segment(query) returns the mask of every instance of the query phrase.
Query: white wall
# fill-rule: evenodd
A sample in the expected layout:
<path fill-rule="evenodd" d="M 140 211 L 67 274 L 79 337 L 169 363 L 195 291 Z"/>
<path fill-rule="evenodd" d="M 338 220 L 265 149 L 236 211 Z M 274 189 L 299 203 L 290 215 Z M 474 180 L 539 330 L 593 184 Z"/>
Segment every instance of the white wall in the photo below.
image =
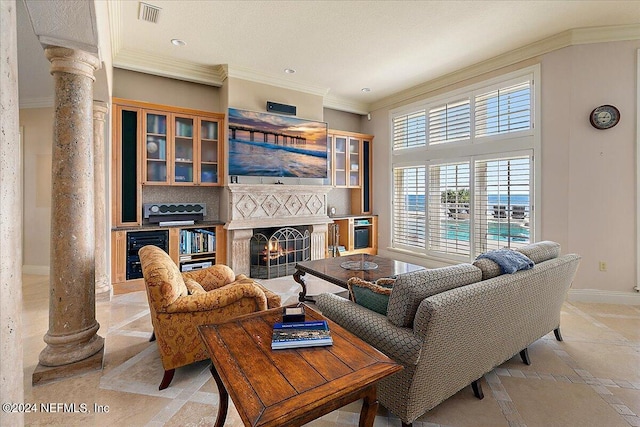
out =
<path fill-rule="evenodd" d="M 51 171 L 53 136 L 53 108 L 35 108 L 33 109 L 21 109 L 19 113 L 19 120 L 23 133 L 23 180 L 24 185 L 23 204 L 24 226 L 23 269 L 26 274 L 49 274 L 50 241 L 51 203 Z"/>
<path fill-rule="evenodd" d="M 542 205 L 536 208 L 542 216 L 541 238 L 561 242 L 563 253 L 575 252 L 583 257 L 572 291 L 589 299 L 616 300 L 638 295 L 632 291 L 636 283 L 636 209 L 635 205 L 636 85 L 636 61 L 640 40 L 570 46 L 483 77 L 487 78 L 538 62 L 541 66 L 542 104 L 542 117 L 536 121 L 542 128 L 541 160 L 542 164 Z M 362 132 L 375 134 L 373 187 L 376 204 L 374 210 L 379 216 L 379 242 L 381 253 L 431 267 L 438 265 L 421 258 L 404 257 L 384 251 L 390 244 L 391 205 L 383 201 L 391 201 L 391 176 L 389 158 L 389 110 L 398 104 L 371 112 L 372 121 L 362 120 Z M 592 109 L 603 104 L 614 104 L 620 109 L 622 121 L 614 128 L 602 132 L 592 128 L 588 118 Z M 481 77 L 441 89 L 437 93 L 477 82 Z M 607 272 L 599 272 L 599 260 L 607 263 Z"/>
<path fill-rule="evenodd" d="M 543 219 L 542 238 L 560 241 L 564 250 L 579 253 L 583 258 L 573 286 L 574 290 L 593 289 L 611 292 L 631 292 L 636 283 L 636 206 L 635 202 L 636 88 L 636 59 L 640 41 L 630 41 L 572 46 L 546 55 L 542 59 L 542 146 L 543 188 L 542 199 Z M 610 130 L 597 130 L 590 125 L 588 117 L 592 109 L 603 104 L 614 104 L 621 112 L 621 122 Z M 607 272 L 599 271 L 599 261 L 606 262 Z"/>

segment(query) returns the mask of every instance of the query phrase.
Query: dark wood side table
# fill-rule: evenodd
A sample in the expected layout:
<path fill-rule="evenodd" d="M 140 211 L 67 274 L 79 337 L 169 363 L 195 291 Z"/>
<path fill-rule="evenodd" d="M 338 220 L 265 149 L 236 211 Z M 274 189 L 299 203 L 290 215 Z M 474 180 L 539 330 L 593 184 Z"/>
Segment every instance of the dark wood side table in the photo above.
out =
<path fill-rule="evenodd" d="M 228 397 L 230 396 L 245 426 L 281 427 L 302 425 L 358 399 L 363 399 L 359 425 L 369 427 L 373 425 L 378 406 L 376 388 L 377 381 L 402 369 L 400 365 L 332 321 L 327 320 L 334 342 L 333 346 L 278 350 L 271 350 L 271 337 L 274 323 L 281 320 L 282 309 L 278 308 L 243 316 L 221 324 L 199 326 L 199 330 L 213 363 L 211 371 L 220 392 L 220 404 L 215 427 L 223 427 L 228 409 Z M 325 318 L 307 306 L 305 310 L 307 320 L 318 320 Z"/>
<path fill-rule="evenodd" d="M 294 280 L 301 285 L 302 290 L 299 294 L 299 301 L 314 301 L 306 296 L 307 291 L 307 287 L 303 276 L 307 273 L 347 289 L 347 280 L 352 277 L 357 277 L 372 282 L 380 278 L 392 277 L 402 273 L 406 273 L 425 269 L 424 267 L 408 263 L 374 255 L 362 254 L 357 254 L 296 263 L 296 270 L 293 276 Z M 377 268 L 366 270 L 352 270 L 344 268 L 341 265 L 346 262 L 365 262 L 377 264 Z"/>

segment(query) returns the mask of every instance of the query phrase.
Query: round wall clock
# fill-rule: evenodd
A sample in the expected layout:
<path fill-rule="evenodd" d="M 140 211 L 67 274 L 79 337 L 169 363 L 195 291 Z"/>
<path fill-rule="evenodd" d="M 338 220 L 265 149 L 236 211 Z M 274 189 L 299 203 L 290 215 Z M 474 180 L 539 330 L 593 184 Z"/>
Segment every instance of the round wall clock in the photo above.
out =
<path fill-rule="evenodd" d="M 591 112 L 590 117 L 590 121 L 591 125 L 597 129 L 608 129 L 613 127 L 619 122 L 620 118 L 620 112 L 615 106 L 611 105 L 603 105 L 596 108 Z"/>

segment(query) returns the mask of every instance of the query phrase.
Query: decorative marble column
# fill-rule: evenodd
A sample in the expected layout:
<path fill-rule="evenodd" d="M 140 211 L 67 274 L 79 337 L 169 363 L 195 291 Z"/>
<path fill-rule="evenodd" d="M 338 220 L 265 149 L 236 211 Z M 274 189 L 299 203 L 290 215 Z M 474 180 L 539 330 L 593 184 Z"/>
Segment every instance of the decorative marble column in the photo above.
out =
<path fill-rule="evenodd" d="M 106 102 L 94 101 L 93 106 L 93 136 L 94 158 L 94 182 L 95 226 L 95 293 L 98 300 L 110 301 L 112 289 L 108 272 L 108 262 L 106 246 L 107 240 L 107 230 L 105 173 L 105 157 L 104 153 L 105 145 L 104 141 L 105 137 L 105 121 L 108 110 Z"/>
<path fill-rule="evenodd" d="M 0 316 L 0 398 L 1 402 L 24 402 L 23 372 L 22 299 L 22 233 L 21 155 L 18 117 L 19 113 L 17 55 L 16 4 L 14 0 L 7 1 L 3 0 L 0 4 L 0 188 L 1 211 L 0 216 Z M 0 426 L 24 426 L 24 415 L 21 411 L 14 413 L 4 411 L 0 413 Z"/>
<path fill-rule="evenodd" d="M 104 339 L 97 334 L 99 327 L 95 313 L 95 250 L 93 136 L 93 92 L 94 72 L 99 66 L 99 61 L 95 56 L 84 51 L 59 47 L 49 47 L 44 51 L 51 64 L 51 73 L 54 77 L 55 88 L 52 173 L 52 197 L 49 318 L 49 329 L 43 338 L 47 345 L 39 356 L 39 364 L 31 378 L 34 383 L 75 375 L 94 369 L 101 369 L 104 350 Z"/>

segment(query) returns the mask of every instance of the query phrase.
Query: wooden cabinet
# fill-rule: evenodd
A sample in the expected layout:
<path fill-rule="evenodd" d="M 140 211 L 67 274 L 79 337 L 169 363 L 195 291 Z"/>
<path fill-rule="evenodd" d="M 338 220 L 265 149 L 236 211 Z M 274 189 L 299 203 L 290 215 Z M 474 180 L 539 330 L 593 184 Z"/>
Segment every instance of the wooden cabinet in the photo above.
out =
<path fill-rule="evenodd" d="M 224 121 L 224 114 L 208 112 L 113 98 L 113 149 L 112 168 L 113 172 L 112 223 L 117 226 L 141 225 L 142 197 L 142 185 L 197 186 L 222 186 L 224 173 L 223 142 L 219 139 Z"/>
<path fill-rule="evenodd" d="M 332 180 L 331 184 L 338 188 L 351 188 L 351 210 L 353 214 L 370 214 L 372 210 L 371 191 L 372 169 L 372 146 L 373 136 L 364 134 L 333 130 L 329 130 L 329 140 L 332 150 L 330 160 L 330 167 Z"/>
<path fill-rule="evenodd" d="M 143 122 L 144 136 L 142 140 L 144 144 L 142 151 L 143 155 L 142 168 L 143 183 L 148 184 L 169 184 L 169 152 L 168 139 L 170 128 L 170 114 L 156 111 L 143 110 Z"/>
<path fill-rule="evenodd" d="M 159 231 L 163 231 L 168 234 L 168 241 L 166 251 L 183 272 L 193 269 L 201 268 L 208 263 L 215 264 L 226 264 L 226 233 L 221 223 L 215 225 L 197 225 L 181 227 L 141 227 L 124 230 L 112 230 L 112 281 L 115 286 L 135 286 L 139 288 L 144 284 L 144 280 L 140 277 L 139 262 L 136 255 L 139 248 L 131 237 L 144 233 L 149 234 Z"/>
<path fill-rule="evenodd" d="M 205 117 L 173 113 L 164 113 L 156 111 L 145 111 L 145 139 L 143 170 L 143 185 L 221 185 L 220 164 L 222 143 L 218 139 L 219 131 L 222 121 L 221 117 Z"/>
<path fill-rule="evenodd" d="M 332 256 L 359 254 L 368 254 L 373 255 L 377 254 L 378 243 L 377 240 L 377 216 L 373 215 L 363 216 L 354 216 L 337 217 L 333 218 L 334 224 L 330 225 L 328 254 Z M 337 226 L 335 233 L 330 231 Z"/>

